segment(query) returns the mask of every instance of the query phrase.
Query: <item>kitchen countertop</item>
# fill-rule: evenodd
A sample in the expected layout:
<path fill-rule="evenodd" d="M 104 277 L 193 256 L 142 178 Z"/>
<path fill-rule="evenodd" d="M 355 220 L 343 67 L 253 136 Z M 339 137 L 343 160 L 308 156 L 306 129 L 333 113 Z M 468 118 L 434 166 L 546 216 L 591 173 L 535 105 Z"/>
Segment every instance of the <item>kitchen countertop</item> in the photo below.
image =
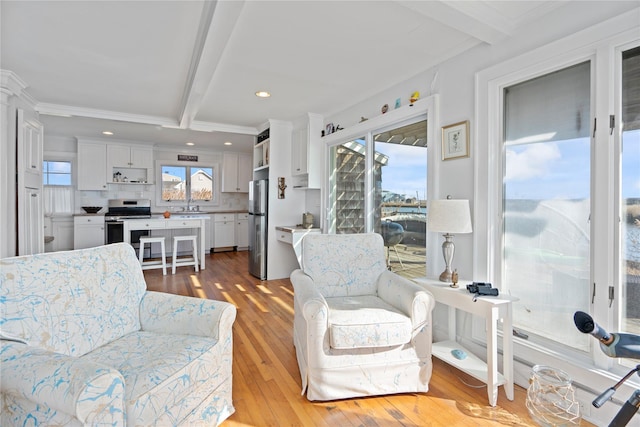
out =
<path fill-rule="evenodd" d="M 276 226 L 276 230 L 292 233 L 294 232 L 313 231 L 320 231 L 320 228 L 313 227 L 311 228 L 305 228 L 300 225 L 296 225 L 292 226 Z"/>
<path fill-rule="evenodd" d="M 179 211 L 171 212 L 171 216 L 178 215 L 209 215 L 214 214 L 237 213 L 249 213 L 246 209 L 244 210 L 228 210 L 206 211 Z M 152 215 L 163 215 L 164 211 L 160 212 L 152 212 Z"/>

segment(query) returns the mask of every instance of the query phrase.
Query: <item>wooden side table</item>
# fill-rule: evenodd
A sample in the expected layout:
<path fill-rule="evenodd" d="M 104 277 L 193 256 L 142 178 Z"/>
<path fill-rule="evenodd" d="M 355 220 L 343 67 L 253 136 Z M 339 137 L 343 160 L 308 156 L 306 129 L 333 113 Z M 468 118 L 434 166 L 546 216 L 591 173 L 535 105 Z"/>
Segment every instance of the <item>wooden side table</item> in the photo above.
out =
<path fill-rule="evenodd" d="M 415 278 L 415 282 L 433 294 L 437 302 L 447 305 L 449 309 L 448 340 L 434 343 L 432 353 L 436 357 L 487 384 L 487 392 L 490 405 L 496 406 L 499 385 L 503 385 L 508 400 L 514 400 L 513 352 L 512 329 L 512 302 L 519 300 L 507 295 L 474 297 L 466 288 L 466 284 L 473 282 L 460 279 L 460 288 L 452 288 L 446 283 L 436 279 L 422 278 Z M 487 352 L 486 363 L 456 342 L 456 308 L 485 318 L 487 337 Z M 499 320 L 503 320 L 503 358 L 502 375 L 498 370 L 497 328 Z M 460 349 L 466 351 L 467 357 L 461 360 L 454 357 L 452 353 L 453 349 Z"/>

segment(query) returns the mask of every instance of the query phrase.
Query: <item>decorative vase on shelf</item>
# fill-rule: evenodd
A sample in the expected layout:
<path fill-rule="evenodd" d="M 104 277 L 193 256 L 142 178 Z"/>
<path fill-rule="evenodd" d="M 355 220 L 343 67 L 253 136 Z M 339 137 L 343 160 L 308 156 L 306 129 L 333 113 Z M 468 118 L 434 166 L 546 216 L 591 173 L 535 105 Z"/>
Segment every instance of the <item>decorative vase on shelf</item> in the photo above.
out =
<path fill-rule="evenodd" d="M 526 406 L 532 419 L 541 426 L 550 427 L 579 426 L 581 419 L 579 408 L 579 403 L 575 397 L 575 393 L 570 376 L 562 370 L 543 365 L 534 365 L 526 399 Z"/>

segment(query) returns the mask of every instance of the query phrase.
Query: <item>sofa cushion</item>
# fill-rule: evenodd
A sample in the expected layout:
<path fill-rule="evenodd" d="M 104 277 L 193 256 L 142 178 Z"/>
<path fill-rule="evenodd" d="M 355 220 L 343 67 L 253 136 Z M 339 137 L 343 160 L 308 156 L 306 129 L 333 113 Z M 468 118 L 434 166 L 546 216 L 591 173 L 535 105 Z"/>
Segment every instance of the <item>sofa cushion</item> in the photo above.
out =
<path fill-rule="evenodd" d="M 95 248 L 8 258 L 0 260 L 0 338 L 9 338 L 51 351 L 73 356 L 80 356 L 115 339 L 140 328 L 139 305 L 146 289 L 146 284 L 138 261 L 130 244 L 121 243 Z"/>
<path fill-rule="evenodd" d="M 330 344 L 332 348 L 341 349 L 379 347 L 398 346 L 410 342 L 412 329 L 411 324 L 411 319 L 394 307 L 375 296 L 359 296 L 355 297 L 347 297 L 325 298 L 329 309 L 329 320 Z"/>
<path fill-rule="evenodd" d="M 375 233 L 361 234 L 347 234 L 341 235 L 312 233 L 304 237 L 302 244 L 303 272 L 312 278 L 319 292 L 325 297 L 376 295 L 377 291 L 377 278 L 382 272 L 387 270 L 383 241 L 381 236 Z"/>
<path fill-rule="evenodd" d="M 127 424 L 132 426 L 143 425 L 154 425 L 158 419 L 171 420 L 172 425 L 178 424 L 227 378 L 218 367 L 225 365 L 220 359 L 220 352 L 212 350 L 218 341 L 211 338 L 183 335 L 171 335 L 152 332 L 138 331 L 127 335 L 87 354 L 82 358 L 117 369 L 125 378 L 126 390 Z"/>

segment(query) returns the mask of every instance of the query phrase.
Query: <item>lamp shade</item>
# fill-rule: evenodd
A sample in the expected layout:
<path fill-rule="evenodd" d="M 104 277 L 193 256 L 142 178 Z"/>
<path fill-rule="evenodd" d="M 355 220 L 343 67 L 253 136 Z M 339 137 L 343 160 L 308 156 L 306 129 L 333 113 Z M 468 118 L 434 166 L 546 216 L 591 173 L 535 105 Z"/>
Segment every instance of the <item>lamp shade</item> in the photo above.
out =
<path fill-rule="evenodd" d="M 427 222 L 428 230 L 434 232 L 439 232 L 456 234 L 465 233 L 472 233 L 472 228 L 469 204 L 469 200 L 459 200 L 447 199 L 445 200 L 432 200 L 428 202 L 427 213 Z"/>

